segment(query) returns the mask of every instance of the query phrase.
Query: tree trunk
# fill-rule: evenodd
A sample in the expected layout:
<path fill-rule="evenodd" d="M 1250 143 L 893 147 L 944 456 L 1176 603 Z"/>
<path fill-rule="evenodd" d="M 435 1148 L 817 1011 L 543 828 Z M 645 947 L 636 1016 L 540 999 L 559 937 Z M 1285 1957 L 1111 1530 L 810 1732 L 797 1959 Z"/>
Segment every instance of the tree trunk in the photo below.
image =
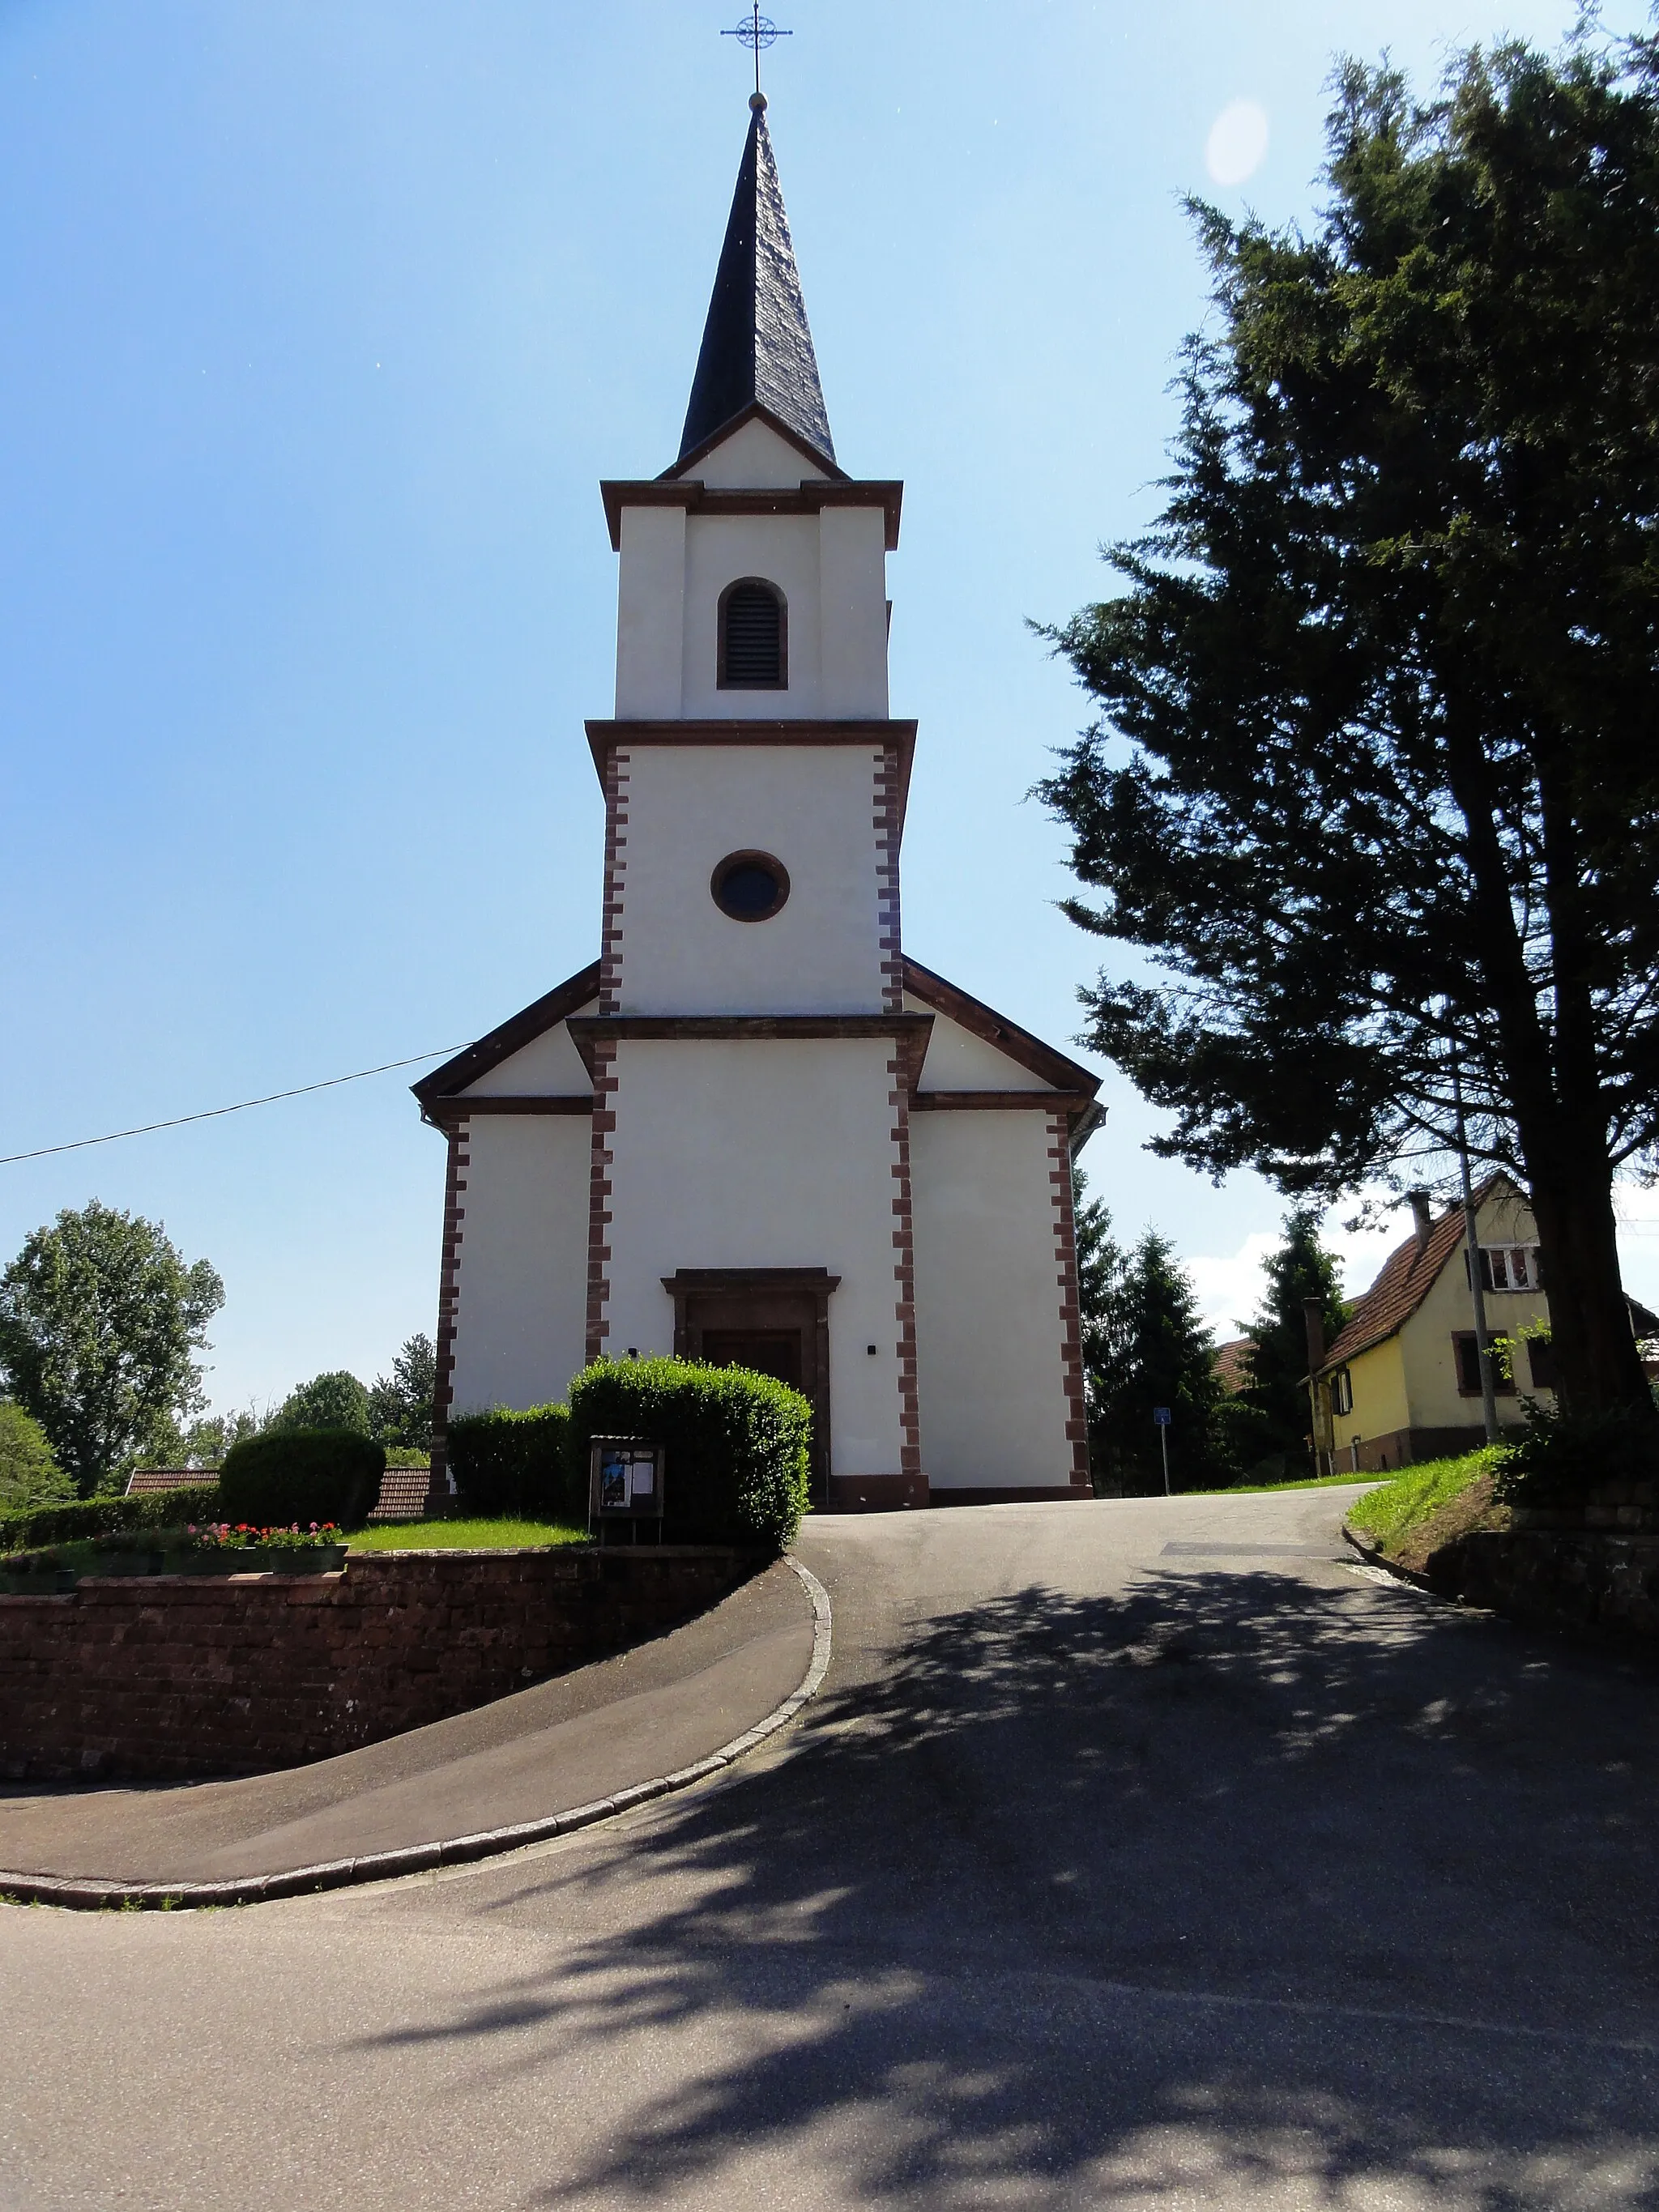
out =
<path fill-rule="evenodd" d="M 1550 1312 L 1553 1351 L 1561 1407 L 1571 1414 L 1598 1413 L 1625 1407 L 1659 1427 L 1659 1419 L 1634 1338 L 1618 1258 L 1610 1177 L 1602 1161 L 1534 1160 L 1528 1158 L 1533 1211 L 1539 1228 L 1544 1287 Z"/>

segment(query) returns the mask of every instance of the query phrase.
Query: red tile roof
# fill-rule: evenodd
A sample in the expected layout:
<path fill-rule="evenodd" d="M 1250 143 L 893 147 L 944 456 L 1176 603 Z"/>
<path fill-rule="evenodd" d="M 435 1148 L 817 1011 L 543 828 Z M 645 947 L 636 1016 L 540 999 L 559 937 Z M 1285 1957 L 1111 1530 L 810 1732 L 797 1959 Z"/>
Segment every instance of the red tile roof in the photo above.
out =
<path fill-rule="evenodd" d="M 1326 1353 L 1322 1373 L 1393 1336 L 1416 1311 L 1464 1238 L 1465 1226 L 1461 1201 L 1432 1223 L 1428 1237 L 1420 1249 L 1415 1233 L 1389 1257 L 1379 1274 Z M 1507 1177 L 1493 1174 L 1474 1193 L 1477 1212 L 1499 1188 L 1513 1189 Z"/>
<path fill-rule="evenodd" d="M 1216 1349 L 1214 1356 L 1215 1370 L 1223 1388 L 1231 1394 L 1236 1395 L 1250 1386 L 1254 1376 L 1247 1356 L 1255 1350 L 1254 1340 L 1246 1337 L 1221 1343 Z"/>

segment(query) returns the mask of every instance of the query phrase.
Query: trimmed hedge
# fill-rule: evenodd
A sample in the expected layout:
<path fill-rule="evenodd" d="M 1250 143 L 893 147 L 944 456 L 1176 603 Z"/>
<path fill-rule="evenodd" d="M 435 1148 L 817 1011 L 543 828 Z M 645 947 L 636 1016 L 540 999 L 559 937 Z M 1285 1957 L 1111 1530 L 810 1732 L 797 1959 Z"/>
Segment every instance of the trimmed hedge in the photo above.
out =
<path fill-rule="evenodd" d="M 563 1404 L 551 1404 L 524 1410 L 501 1408 L 453 1417 L 447 1428 L 447 1457 L 464 1510 L 484 1517 L 516 1515 L 532 1519 L 583 1521 L 586 1517 L 581 1479 L 567 1450 L 571 1414 Z"/>
<path fill-rule="evenodd" d="M 331 1522 L 344 1528 L 362 1526 L 376 1503 L 386 1460 L 384 1446 L 348 1429 L 267 1431 L 239 1442 L 228 1452 L 220 1471 L 216 1520 L 262 1526 Z"/>
<path fill-rule="evenodd" d="M 582 1371 L 572 1382 L 569 1400 L 571 1455 L 585 1482 L 589 1443 L 593 1435 L 639 1437 L 665 1447 L 664 1535 L 669 1540 L 726 1543 L 781 1553 L 793 1539 L 809 1501 L 811 1406 L 802 1394 L 769 1376 L 738 1368 L 714 1367 L 670 1357 L 623 1362 L 603 1361 Z"/>
<path fill-rule="evenodd" d="M 219 1486 L 209 1482 L 135 1497 L 109 1496 L 0 1516 L 0 1554 L 112 1534 L 175 1527 L 192 1521 L 221 1518 Z"/>

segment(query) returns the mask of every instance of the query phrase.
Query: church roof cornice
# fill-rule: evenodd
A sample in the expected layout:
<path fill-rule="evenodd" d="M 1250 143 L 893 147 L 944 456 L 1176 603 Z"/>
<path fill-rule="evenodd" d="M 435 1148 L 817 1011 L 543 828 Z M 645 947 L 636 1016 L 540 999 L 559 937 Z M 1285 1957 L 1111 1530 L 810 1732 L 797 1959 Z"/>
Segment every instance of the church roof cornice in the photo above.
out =
<path fill-rule="evenodd" d="M 918 727 L 916 720 L 755 718 L 587 720 L 585 726 L 591 752 L 602 787 L 605 782 L 607 755 L 617 746 L 681 746 L 799 747 L 896 746 L 898 755 L 897 830 L 902 836 Z"/>
<path fill-rule="evenodd" d="M 880 507 L 884 511 L 885 550 L 894 551 L 898 546 L 903 487 L 898 480 L 856 480 L 842 477 L 834 480 L 804 479 L 798 487 L 755 488 L 710 487 L 696 478 L 663 477 L 642 480 L 604 480 L 600 487 L 612 550 L 620 550 L 622 512 L 628 507 L 683 507 L 687 513 L 707 516 L 814 515 L 828 507 Z"/>

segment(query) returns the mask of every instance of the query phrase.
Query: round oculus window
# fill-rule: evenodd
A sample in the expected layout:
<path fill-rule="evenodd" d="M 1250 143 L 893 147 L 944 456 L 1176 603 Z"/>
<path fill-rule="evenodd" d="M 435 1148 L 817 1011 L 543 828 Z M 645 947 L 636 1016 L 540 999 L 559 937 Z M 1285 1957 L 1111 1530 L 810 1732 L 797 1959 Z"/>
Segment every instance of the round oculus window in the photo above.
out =
<path fill-rule="evenodd" d="M 770 854 L 757 851 L 742 851 L 729 855 L 716 866 L 711 880 L 711 892 L 716 904 L 729 918 L 744 922 L 758 922 L 770 918 L 782 908 L 789 895 L 789 878 L 781 863 Z"/>

